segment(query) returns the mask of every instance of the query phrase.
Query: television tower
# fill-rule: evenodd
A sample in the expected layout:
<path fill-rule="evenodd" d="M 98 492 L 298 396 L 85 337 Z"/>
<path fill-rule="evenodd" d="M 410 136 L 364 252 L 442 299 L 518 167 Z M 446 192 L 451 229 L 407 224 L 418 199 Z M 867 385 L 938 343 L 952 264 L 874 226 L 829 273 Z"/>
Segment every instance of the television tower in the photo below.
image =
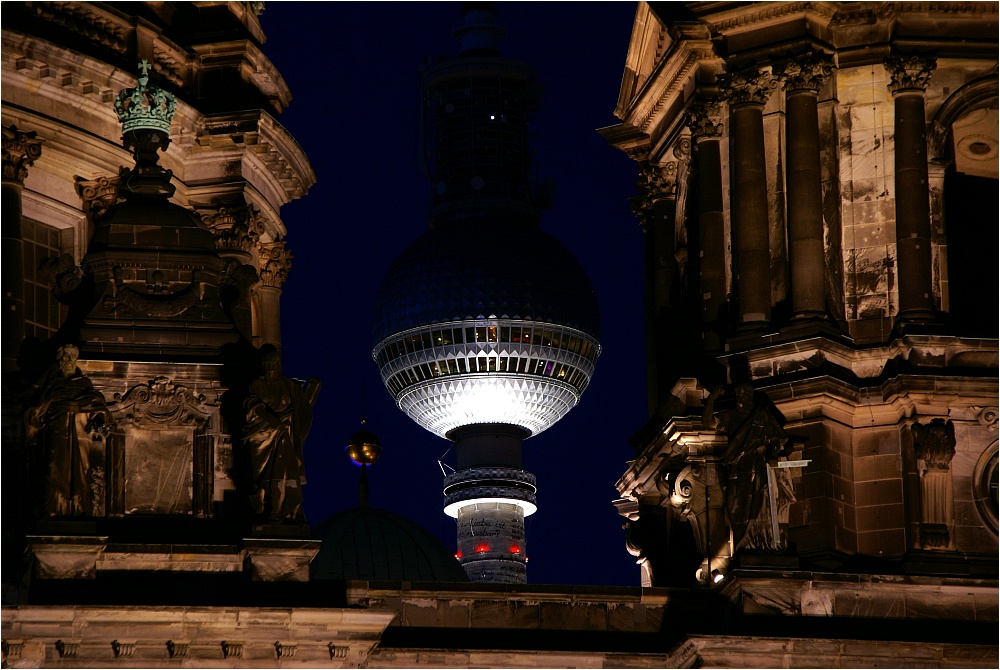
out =
<path fill-rule="evenodd" d="M 373 353 L 384 383 L 401 410 L 426 429 L 455 443 L 458 468 L 444 480 L 444 512 L 458 521 L 458 557 L 472 582 L 526 583 L 524 518 L 536 511 L 536 477 L 522 468 L 522 441 L 551 427 L 576 405 L 590 381 L 601 349 L 599 312 L 593 289 L 580 264 L 558 241 L 541 230 L 530 177 L 529 116 L 537 108 L 538 88 L 533 67 L 500 57 L 498 45 L 505 32 L 495 22 L 491 3 L 467 3 L 456 36 L 461 45 L 459 56 L 434 61 L 423 68 L 425 167 L 431 189 L 429 228 L 398 257 L 383 280 L 374 314 Z"/>

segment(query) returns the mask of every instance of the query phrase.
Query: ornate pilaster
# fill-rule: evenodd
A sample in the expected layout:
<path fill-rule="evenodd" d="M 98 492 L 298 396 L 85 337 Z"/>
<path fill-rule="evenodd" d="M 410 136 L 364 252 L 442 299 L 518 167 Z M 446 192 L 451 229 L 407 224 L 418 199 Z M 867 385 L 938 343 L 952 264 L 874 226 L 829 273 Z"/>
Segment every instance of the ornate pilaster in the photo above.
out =
<path fill-rule="evenodd" d="M 956 441 L 953 422 L 938 418 L 925 425 L 917 423 L 912 426 L 914 450 L 920 470 L 921 492 L 921 521 L 919 542 L 923 549 L 948 549 L 951 540 L 950 531 L 952 515 L 952 486 L 950 465 L 955 452 Z"/>
<path fill-rule="evenodd" d="M 282 240 L 271 242 L 258 242 L 258 251 L 260 262 L 259 273 L 261 284 L 258 290 L 259 300 L 258 322 L 255 329 L 259 336 L 262 344 L 272 344 L 280 349 L 281 338 L 280 325 L 280 299 L 281 289 L 291 268 L 292 256 Z"/>
<path fill-rule="evenodd" d="M 24 337 L 24 312 L 22 246 L 22 188 L 30 166 L 41 156 L 42 142 L 34 131 L 22 131 L 13 125 L 2 129 L 3 164 L 2 195 L 2 240 L 3 265 L 2 274 L 3 314 L 2 326 L 3 334 L 2 369 L 4 373 L 16 370 L 17 350 Z"/>
<path fill-rule="evenodd" d="M 704 349 L 708 352 L 719 351 L 724 335 L 724 321 L 721 316 L 726 299 L 725 224 L 720 143 L 723 132 L 723 120 L 721 104 L 713 100 L 698 102 L 689 107 L 686 119 L 696 148 L 695 168 L 697 172 L 700 255 L 700 273 L 701 315 Z"/>
<path fill-rule="evenodd" d="M 785 61 L 777 70 L 784 85 L 786 97 L 786 138 L 789 252 L 792 308 L 794 316 L 799 319 L 819 317 L 825 314 L 825 273 L 817 270 L 825 266 L 819 128 L 817 108 L 818 91 L 832 70 L 832 65 L 826 56 L 811 51 Z"/>
<path fill-rule="evenodd" d="M 734 68 L 722 78 L 722 93 L 730 104 L 731 164 L 734 278 L 737 296 L 737 328 L 746 331 L 758 330 L 767 326 L 771 320 L 770 259 L 765 147 L 763 128 L 763 108 L 771 92 L 777 85 L 777 80 L 769 70 L 760 69 L 752 63 L 744 67 Z"/>
<path fill-rule="evenodd" d="M 645 251 L 645 287 L 647 394 L 648 408 L 651 415 L 659 402 L 661 389 L 668 386 L 666 379 L 671 352 L 665 351 L 663 345 L 667 340 L 662 324 L 670 307 L 670 290 L 677 273 L 675 228 L 678 162 L 672 161 L 662 164 L 647 160 L 641 162 L 637 187 L 638 195 L 631 200 L 632 211 L 638 216 L 644 233 Z"/>

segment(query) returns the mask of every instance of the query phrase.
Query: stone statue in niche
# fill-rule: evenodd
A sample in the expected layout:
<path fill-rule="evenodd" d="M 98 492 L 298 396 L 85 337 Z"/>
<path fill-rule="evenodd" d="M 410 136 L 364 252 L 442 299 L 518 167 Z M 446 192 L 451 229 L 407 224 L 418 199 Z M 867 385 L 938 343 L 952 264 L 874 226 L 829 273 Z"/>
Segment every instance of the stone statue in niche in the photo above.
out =
<path fill-rule="evenodd" d="M 103 459 L 102 436 L 108 433 L 110 417 L 103 395 L 94 388 L 91 382 L 77 367 L 78 349 L 70 343 L 58 348 L 56 365 L 41 378 L 25 412 L 26 437 L 30 443 L 36 445 L 36 454 L 41 460 L 40 469 L 44 471 L 44 484 L 41 511 L 42 516 L 94 516 L 103 514 Z"/>
<path fill-rule="evenodd" d="M 721 462 L 725 470 L 725 505 L 732 533 L 734 551 L 742 547 L 757 549 L 782 549 L 784 544 L 778 530 L 778 523 L 795 500 L 790 479 L 786 472 L 775 473 L 773 468 L 788 439 L 782 427 L 783 418 L 763 394 L 755 393 L 750 383 L 739 383 L 734 386 L 735 405 L 733 409 L 715 413 L 713 404 L 723 393 L 722 386 L 713 390 L 706 402 L 703 419 L 706 426 L 725 433 L 728 439 L 728 445 Z"/>
<path fill-rule="evenodd" d="M 303 445 L 310 429 L 313 415 L 312 410 L 320 389 L 320 381 L 312 376 L 304 386 L 281 374 L 280 353 L 272 347 L 265 347 L 262 356 L 263 376 L 251 382 L 248 396 L 245 402 L 246 420 L 242 434 L 249 451 L 251 507 L 258 518 L 269 523 L 305 523 L 302 507 L 301 487 L 305 482 L 303 462 Z"/>

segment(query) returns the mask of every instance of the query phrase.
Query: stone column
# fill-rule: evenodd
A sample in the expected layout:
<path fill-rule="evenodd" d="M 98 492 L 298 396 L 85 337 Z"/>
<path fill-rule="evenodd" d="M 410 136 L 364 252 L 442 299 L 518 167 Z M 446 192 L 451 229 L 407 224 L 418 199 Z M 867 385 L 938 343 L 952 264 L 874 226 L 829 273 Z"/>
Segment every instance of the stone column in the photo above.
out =
<path fill-rule="evenodd" d="M 790 258 L 792 312 L 796 319 L 824 316 L 825 306 L 824 259 L 822 197 L 819 128 L 817 110 L 818 91 L 832 67 L 824 56 L 809 51 L 784 65 L 783 76 L 786 95 L 786 141 L 789 254 Z"/>
<path fill-rule="evenodd" d="M 259 242 L 258 247 L 260 262 L 260 293 L 259 334 L 262 344 L 272 344 L 280 350 L 281 344 L 280 303 L 281 289 L 291 268 L 292 256 L 285 246 L 284 240 L 274 242 Z"/>
<path fill-rule="evenodd" d="M 913 425 L 914 452 L 920 469 L 921 503 L 920 546 L 925 549 L 947 549 L 951 543 L 950 532 L 953 502 L 950 463 L 955 453 L 956 442 L 953 422 L 938 418 L 925 425 L 917 423 Z"/>
<path fill-rule="evenodd" d="M 890 76 L 889 88 L 894 98 L 895 127 L 894 131 L 896 240 L 898 269 L 899 319 L 910 321 L 931 321 L 934 317 L 931 262 L 929 197 L 924 92 L 936 63 L 933 57 L 915 55 L 893 56 L 884 60 Z"/>
<path fill-rule="evenodd" d="M 668 357 L 672 354 L 665 347 L 668 340 L 665 329 L 671 325 L 663 322 L 665 313 L 669 309 L 671 285 L 677 272 L 675 256 L 676 181 L 677 163 L 672 161 L 662 165 L 645 160 L 641 164 L 637 186 L 638 194 L 632 201 L 633 212 L 639 217 L 644 235 L 645 249 L 645 292 L 647 392 L 649 414 L 653 413 L 658 405 L 661 391 L 668 382 L 665 378 Z"/>
<path fill-rule="evenodd" d="M 725 91 L 730 107 L 731 166 L 734 275 L 734 285 L 737 295 L 737 321 L 739 330 L 747 331 L 767 327 L 771 316 L 770 285 L 770 260 L 765 148 L 763 128 L 763 110 L 769 94 L 777 82 L 769 71 L 762 71 L 752 63 L 746 67 L 734 70 L 727 75 Z"/>
<path fill-rule="evenodd" d="M 700 255 L 700 284 L 704 346 L 706 352 L 720 351 L 724 329 L 720 316 L 726 297 L 724 218 L 720 142 L 723 129 L 720 106 L 715 102 L 693 104 L 688 112 L 687 122 L 691 129 L 692 139 L 697 148 L 697 171 Z"/>
<path fill-rule="evenodd" d="M 2 291 L 3 295 L 2 346 L 2 373 L 8 373 L 16 370 L 18 349 L 24 338 L 24 310 L 22 244 L 22 189 L 29 167 L 41 154 L 41 142 L 34 131 L 25 132 L 12 125 L 2 130 L 3 160 L 2 197 Z"/>

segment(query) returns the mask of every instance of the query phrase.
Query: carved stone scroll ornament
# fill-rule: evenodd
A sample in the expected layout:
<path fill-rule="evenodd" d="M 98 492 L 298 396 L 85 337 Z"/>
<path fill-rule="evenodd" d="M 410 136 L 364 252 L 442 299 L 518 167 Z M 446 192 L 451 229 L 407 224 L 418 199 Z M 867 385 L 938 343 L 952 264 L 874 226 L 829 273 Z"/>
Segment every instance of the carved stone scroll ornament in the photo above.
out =
<path fill-rule="evenodd" d="M 262 284 L 267 287 L 280 288 L 284 283 L 292 266 L 291 262 L 293 257 L 285 245 L 283 240 L 272 242 L 259 242 L 258 247 L 260 259 L 260 279 Z"/>
<path fill-rule="evenodd" d="M 832 64 L 825 54 L 810 51 L 790 58 L 774 68 L 774 73 L 780 78 L 786 91 L 818 91 L 832 72 Z"/>
<path fill-rule="evenodd" d="M 71 254 L 64 254 L 43 258 L 39 263 L 38 274 L 47 280 L 57 300 L 64 303 L 70 294 L 79 287 L 84 275 L 82 268 L 78 265 Z"/>
<path fill-rule="evenodd" d="M 662 585 L 663 575 L 657 572 L 664 568 L 668 550 L 668 531 L 663 514 L 664 510 L 658 507 L 641 505 L 637 519 L 627 521 L 623 526 L 626 531 L 626 549 L 636 560 L 642 571 L 642 585 L 648 587 Z"/>
<path fill-rule="evenodd" d="M 119 191 L 122 181 L 122 172 L 126 168 L 121 168 L 119 175 L 110 177 L 104 176 L 91 181 L 79 176 L 75 177 L 75 188 L 83 203 L 83 209 L 90 217 L 91 223 L 97 223 L 111 207 L 125 200 Z"/>
<path fill-rule="evenodd" d="M 936 57 L 926 54 L 911 54 L 907 55 L 893 55 L 884 59 L 884 65 L 890 76 L 888 87 L 893 94 L 908 91 L 925 91 L 929 83 L 932 71 L 936 68 Z"/>
<path fill-rule="evenodd" d="M 721 110 L 721 104 L 715 101 L 695 102 L 687 109 L 686 122 L 691 131 L 691 137 L 696 141 L 701 138 L 721 138 L 723 131 L 723 124 Z"/>
<path fill-rule="evenodd" d="M 169 294 L 169 287 L 160 271 L 155 271 L 145 293 L 135 290 L 125 283 L 123 269 L 117 265 L 114 269 L 114 281 L 112 285 L 112 294 L 104 297 L 103 307 L 107 313 L 116 313 L 123 309 L 138 316 L 157 318 L 171 318 L 181 316 L 209 316 L 213 310 L 211 303 L 205 297 L 198 270 L 193 270 L 190 284 L 184 288 Z"/>
<path fill-rule="evenodd" d="M 222 207 L 215 210 L 201 210 L 202 221 L 210 228 L 215 236 L 217 248 L 220 252 L 232 251 L 249 252 L 259 243 L 260 237 L 264 230 L 263 219 L 259 210 L 251 205 L 240 207 Z"/>
<path fill-rule="evenodd" d="M 974 410 L 980 410 L 977 416 L 977 419 L 980 425 L 987 426 L 991 431 L 996 432 L 998 428 L 998 414 L 1000 414 L 1000 408 L 993 406 L 988 406 L 986 407 L 973 407 Z"/>
<path fill-rule="evenodd" d="M 28 175 L 28 168 L 41 156 L 43 140 L 38 139 L 36 131 L 21 131 L 14 125 L 2 128 L 3 168 L 3 179 L 13 181 L 22 184 Z"/>
<path fill-rule="evenodd" d="M 177 428 L 190 427 L 198 430 L 204 427 L 210 418 L 212 410 L 205 403 L 205 397 L 184 386 L 176 384 L 166 377 L 157 377 L 146 383 L 137 385 L 128 390 L 125 395 L 115 394 L 115 403 L 110 408 L 117 418 L 119 424 L 132 424 L 145 427 L 173 427 Z"/>
<path fill-rule="evenodd" d="M 744 66 L 731 68 L 726 74 L 719 77 L 721 96 L 732 106 L 744 104 L 752 104 L 765 105 L 770 94 L 777 86 L 778 82 L 774 75 L 767 69 L 761 69 L 756 63 L 750 63 Z"/>
<path fill-rule="evenodd" d="M 922 465 L 920 473 L 921 489 L 921 507 L 922 521 L 920 529 L 920 537 L 921 547 L 928 549 L 946 549 L 950 543 L 950 529 L 952 513 L 952 487 L 950 464 L 955 452 L 956 442 L 953 422 L 938 418 L 925 425 L 915 423 L 911 429 L 913 437 L 915 455 Z"/>

